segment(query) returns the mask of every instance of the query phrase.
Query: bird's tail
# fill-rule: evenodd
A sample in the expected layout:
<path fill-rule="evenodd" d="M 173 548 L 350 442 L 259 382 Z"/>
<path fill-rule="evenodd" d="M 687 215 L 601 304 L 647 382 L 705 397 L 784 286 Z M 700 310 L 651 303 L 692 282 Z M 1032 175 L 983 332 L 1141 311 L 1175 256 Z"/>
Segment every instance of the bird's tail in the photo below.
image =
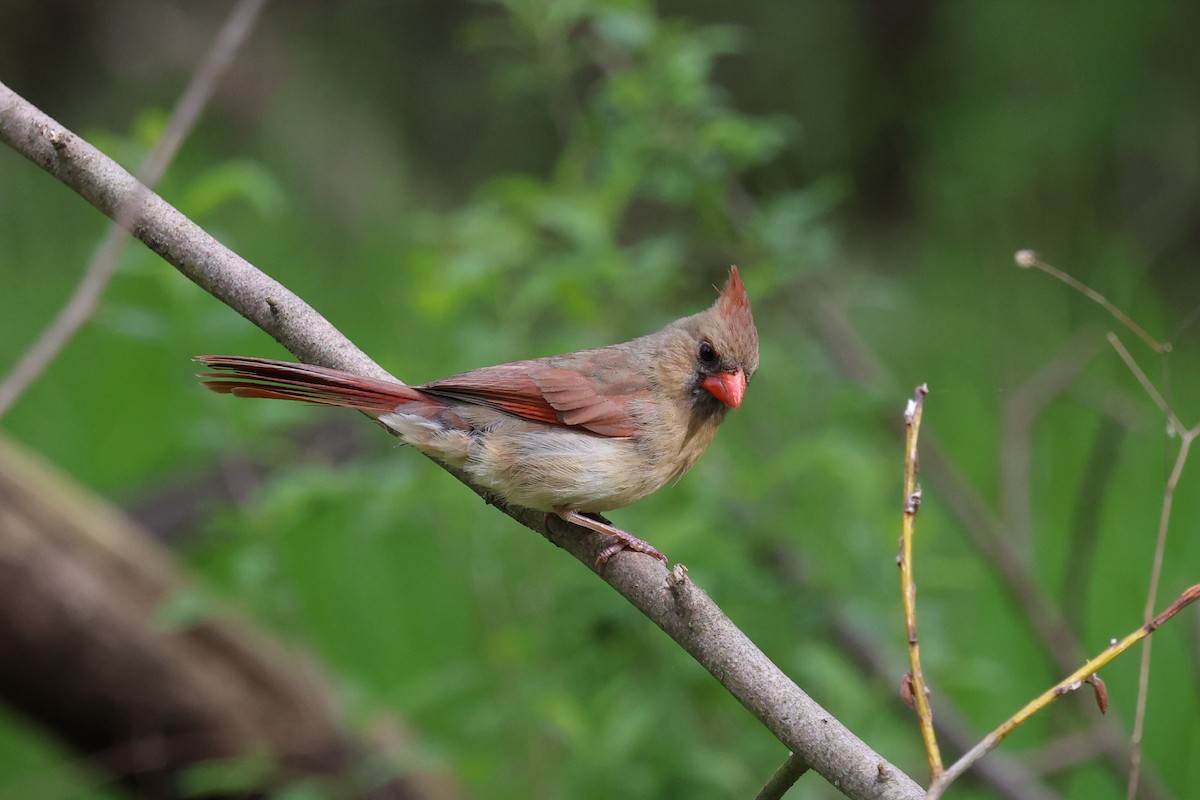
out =
<path fill-rule="evenodd" d="M 366 412 L 389 413 L 404 403 L 430 401 L 428 397 L 412 387 L 317 366 L 252 357 L 203 355 L 194 358 L 210 370 L 199 374 L 204 386 L 213 391 L 243 397 L 290 400 L 325 405 L 344 407 Z"/>

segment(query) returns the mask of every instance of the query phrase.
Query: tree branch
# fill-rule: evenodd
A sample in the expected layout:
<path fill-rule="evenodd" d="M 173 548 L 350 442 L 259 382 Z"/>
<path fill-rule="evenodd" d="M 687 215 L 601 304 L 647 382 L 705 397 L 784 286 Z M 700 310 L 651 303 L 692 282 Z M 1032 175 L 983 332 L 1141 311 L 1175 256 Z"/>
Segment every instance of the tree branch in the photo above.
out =
<path fill-rule="evenodd" d="M 679 564 L 670 575 L 655 559 L 621 552 L 608 563 L 601 577 L 682 646 L 793 752 L 848 797 L 893 800 L 922 797 L 923 793 L 912 780 L 883 759 L 802 691 L 748 639 L 700 589 L 690 582 Z M 146 203 L 129 228 L 133 235 L 196 283 L 269 334 L 302 361 L 385 379 L 393 379 L 299 297 L 230 251 L 154 193 L 147 193 Z M 124 169 L 0 83 L 0 139 L 51 174 L 111 218 L 139 185 Z M 607 542 L 602 537 L 540 512 L 505 505 L 472 486 L 484 499 L 569 552 L 594 571 L 595 557 Z"/>

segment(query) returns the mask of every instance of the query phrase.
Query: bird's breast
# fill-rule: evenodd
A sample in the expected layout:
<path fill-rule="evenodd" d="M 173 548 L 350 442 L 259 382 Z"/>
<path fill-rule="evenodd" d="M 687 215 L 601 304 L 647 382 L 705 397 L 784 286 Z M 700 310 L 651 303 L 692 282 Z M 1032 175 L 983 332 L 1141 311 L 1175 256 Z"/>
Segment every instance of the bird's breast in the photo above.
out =
<path fill-rule="evenodd" d="M 589 512 L 601 512 L 633 503 L 660 487 L 670 476 L 658 476 L 635 439 L 603 437 L 570 429 L 528 423 L 508 425 L 481 432 L 472 437 L 471 453 L 463 468 L 478 481 L 515 504 L 541 510 L 569 509 Z"/>

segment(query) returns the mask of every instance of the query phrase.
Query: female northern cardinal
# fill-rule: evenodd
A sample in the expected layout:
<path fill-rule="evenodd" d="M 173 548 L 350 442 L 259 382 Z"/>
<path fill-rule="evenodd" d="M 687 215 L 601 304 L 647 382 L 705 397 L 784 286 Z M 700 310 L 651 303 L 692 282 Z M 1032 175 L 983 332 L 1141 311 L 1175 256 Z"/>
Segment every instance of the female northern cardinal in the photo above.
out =
<path fill-rule="evenodd" d="M 406 386 L 321 367 L 249 357 L 201 356 L 196 359 L 215 371 L 200 374 L 209 390 L 236 396 L 294 400 L 350 408 L 365 412 L 422 452 L 459 470 L 507 502 L 560 515 L 565 520 L 614 537 L 617 542 L 600 552 L 598 568 L 623 547 L 667 560 L 650 545 L 612 526 L 597 513 L 631 504 L 683 475 L 708 446 L 729 409 L 738 407 L 759 360 L 757 335 L 746 291 L 735 265 L 714 306 L 641 338 L 601 348 L 481 368 L 418 386 Z"/>

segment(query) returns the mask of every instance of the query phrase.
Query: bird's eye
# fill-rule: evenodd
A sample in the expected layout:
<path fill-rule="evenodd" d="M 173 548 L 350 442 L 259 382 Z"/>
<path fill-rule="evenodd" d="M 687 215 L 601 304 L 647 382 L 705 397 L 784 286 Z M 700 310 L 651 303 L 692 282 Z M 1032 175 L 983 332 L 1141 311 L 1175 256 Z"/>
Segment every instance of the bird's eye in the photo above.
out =
<path fill-rule="evenodd" d="M 704 340 L 699 344 L 698 355 L 701 362 L 707 365 L 715 364 L 717 360 L 717 354 L 711 342 Z"/>

